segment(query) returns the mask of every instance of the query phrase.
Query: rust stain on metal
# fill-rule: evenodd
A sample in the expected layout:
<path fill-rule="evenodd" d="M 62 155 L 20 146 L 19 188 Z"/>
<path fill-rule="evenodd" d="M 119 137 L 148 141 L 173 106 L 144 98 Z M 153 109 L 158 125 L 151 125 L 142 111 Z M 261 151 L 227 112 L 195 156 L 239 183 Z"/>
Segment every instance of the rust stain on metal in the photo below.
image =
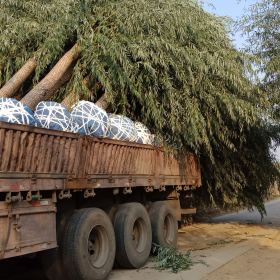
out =
<path fill-rule="evenodd" d="M 123 186 L 132 178 L 135 186 L 144 186 L 148 184 L 147 178 L 154 178 L 150 184 L 162 181 L 165 185 L 188 184 L 198 186 L 201 184 L 199 161 L 196 156 L 190 153 L 175 159 L 174 155 L 165 154 L 163 150 L 153 146 L 108 139 L 102 139 L 70 133 L 26 126 L 4 123 L 0 123 L 0 178 L 4 177 L 10 180 L 12 189 L 18 184 L 17 176 L 24 178 L 22 185 L 28 188 L 27 178 L 31 175 L 38 177 L 36 185 L 42 184 L 47 187 L 47 183 L 42 183 L 43 180 L 48 180 L 52 185 L 57 179 L 63 180 L 54 176 L 65 175 L 66 187 L 77 188 L 86 187 L 81 184 L 87 182 L 89 177 L 97 180 L 101 187 L 110 187 L 110 181 L 112 187 Z M 55 183 L 55 187 L 65 185 L 62 183 Z M 31 188 L 35 189 L 39 186 L 34 186 Z M 30 188 L 32 183 L 29 178 Z M 70 182 L 69 177 L 74 178 Z M 99 178 L 102 174 L 103 178 Z"/>

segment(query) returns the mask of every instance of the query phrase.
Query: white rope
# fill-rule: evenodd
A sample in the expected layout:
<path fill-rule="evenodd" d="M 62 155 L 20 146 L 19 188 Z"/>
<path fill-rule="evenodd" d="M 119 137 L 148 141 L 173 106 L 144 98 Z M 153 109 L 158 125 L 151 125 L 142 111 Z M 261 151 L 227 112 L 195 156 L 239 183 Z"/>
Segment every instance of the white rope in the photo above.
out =
<path fill-rule="evenodd" d="M 11 123 L 28 125 L 35 126 L 36 124 L 36 120 L 35 120 L 33 112 L 28 106 L 24 105 L 15 99 L 11 98 L 6 98 L 2 97 L 4 98 L 0 98 L 0 121 Z"/>
<path fill-rule="evenodd" d="M 137 139 L 137 134 L 134 123 L 133 121 L 126 117 L 121 115 L 110 114 L 109 117 L 109 130 L 108 137 L 112 139 L 135 142 Z"/>
<path fill-rule="evenodd" d="M 153 144 L 153 141 L 154 137 L 151 133 L 149 129 L 143 124 L 139 122 L 135 122 L 135 127 L 137 134 L 137 138 L 136 142 L 144 144 Z"/>
<path fill-rule="evenodd" d="M 73 109 L 71 113 L 71 120 L 75 126 L 75 130 L 81 134 L 86 135 L 90 135 L 100 137 L 106 137 L 108 129 L 109 120 L 106 111 L 97 106 L 93 103 L 88 101 L 80 101 Z"/>
<path fill-rule="evenodd" d="M 71 113 L 61 104 L 51 101 L 44 101 L 39 103 L 36 108 L 35 113 L 28 107 L 24 105 L 15 99 L 7 98 L 0 98 L 0 121 L 12 123 L 39 126 L 44 128 L 64 131 L 68 131 L 85 135 L 90 135 L 100 137 L 108 137 L 112 139 L 142 143 L 143 144 L 154 144 L 154 137 L 146 126 L 139 122 L 134 122 L 127 117 L 121 115 L 107 114 L 106 111 L 97 106 L 93 103 L 88 101 L 80 101 L 73 109 Z"/>
<path fill-rule="evenodd" d="M 39 103 L 36 107 L 35 113 L 34 115 L 40 126 L 44 128 L 65 131 L 72 131 L 71 118 L 70 112 L 61 104 L 55 102 L 49 101 L 44 101 Z"/>

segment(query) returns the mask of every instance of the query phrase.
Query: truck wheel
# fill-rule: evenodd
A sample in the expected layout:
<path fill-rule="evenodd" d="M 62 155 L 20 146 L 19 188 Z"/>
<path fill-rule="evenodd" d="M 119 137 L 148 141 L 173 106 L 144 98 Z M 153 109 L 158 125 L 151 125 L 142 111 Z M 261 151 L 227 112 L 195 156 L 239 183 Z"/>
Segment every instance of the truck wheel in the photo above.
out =
<path fill-rule="evenodd" d="M 66 268 L 69 279 L 78 280 L 101 280 L 107 278 L 112 269 L 114 263 L 116 246 L 113 226 L 109 218 L 105 212 L 97 208 L 89 208 L 85 209 L 77 210 L 70 219 L 67 226 L 64 238 L 62 255 L 64 267 Z"/>
<path fill-rule="evenodd" d="M 177 221 L 173 212 L 166 202 L 162 201 L 158 201 L 153 203 L 149 210 L 149 214 L 151 222 L 152 229 L 153 243 L 161 246 L 168 247 L 176 247 L 177 243 L 178 225 Z"/>
<path fill-rule="evenodd" d="M 116 240 L 116 260 L 119 265 L 126 268 L 139 268 L 143 266 L 148 259 L 150 253 L 152 241 L 152 234 L 150 221 L 149 216 L 144 206 L 139 203 L 126 203 L 121 206 L 115 215 L 114 224 Z"/>

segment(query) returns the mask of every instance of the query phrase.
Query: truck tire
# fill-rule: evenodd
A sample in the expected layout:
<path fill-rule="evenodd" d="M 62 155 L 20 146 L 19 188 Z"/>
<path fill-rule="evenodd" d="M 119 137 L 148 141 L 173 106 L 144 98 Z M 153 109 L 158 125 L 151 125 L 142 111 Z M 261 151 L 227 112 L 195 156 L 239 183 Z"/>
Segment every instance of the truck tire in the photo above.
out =
<path fill-rule="evenodd" d="M 172 210 L 166 202 L 162 201 L 158 201 L 153 203 L 149 210 L 149 214 L 151 222 L 152 230 L 152 238 L 154 243 L 160 246 L 167 247 L 177 247 L 178 224 L 174 214 Z"/>
<path fill-rule="evenodd" d="M 85 209 L 77 210 L 70 219 L 67 226 L 64 238 L 62 256 L 63 264 L 67 271 L 68 277 L 71 280 L 102 280 L 107 278 L 112 269 L 114 264 L 116 247 L 114 231 L 113 226 L 108 216 L 103 210 L 96 208 Z"/>
<path fill-rule="evenodd" d="M 115 216 L 114 222 L 114 226 L 116 239 L 116 260 L 118 265 L 125 268 L 140 268 L 145 264 L 149 257 L 151 249 L 152 241 L 152 236 L 151 225 L 150 221 L 149 216 L 144 206 L 139 203 L 128 203 L 121 205 Z"/>

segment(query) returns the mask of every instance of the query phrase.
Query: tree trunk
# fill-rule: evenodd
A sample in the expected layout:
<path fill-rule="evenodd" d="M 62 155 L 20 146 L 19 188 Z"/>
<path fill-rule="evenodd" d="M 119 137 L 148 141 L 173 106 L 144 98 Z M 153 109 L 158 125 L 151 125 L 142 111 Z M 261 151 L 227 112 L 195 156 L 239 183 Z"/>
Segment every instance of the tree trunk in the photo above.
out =
<path fill-rule="evenodd" d="M 72 91 L 71 93 L 70 91 L 69 95 L 68 93 L 61 103 L 69 110 L 70 110 L 73 105 L 80 100 L 78 99 L 76 94 L 74 94 L 76 93 Z"/>
<path fill-rule="evenodd" d="M 0 97 L 5 97 L 10 98 L 8 97 L 13 97 L 19 89 L 20 87 L 33 72 L 35 69 L 37 65 L 35 58 L 30 58 L 13 76 L 0 90 Z"/>
<path fill-rule="evenodd" d="M 73 92 L 71 92 L 63 99 L 62 103 L 69 111 L 73 105 L 79 101 L 79 99 L 77 99 L 75 93 Z M 108 94 L 104 93 L 97 101 L 95 104 L 96 105 L 101 108 L 105 110 L 107 109 L 109 104 L 107 100 L 107 98 Z M 90 93 L 90 90 L 89 91 Z"/>
<path fill-rule="evenodd" d="M 66 95 L 62 102 L 63 105 L 69 110 L 71 109 L 73 105 L 79 101 L 79 98 L 77 98 L 77 94 L 73 91 L 70 92 L 70 93 Z M 83 85 L 84 83 L 85 88 L 87 91 L 87 96 L 91 96 L 93 95 L 91 91 L 88 87 L 88 77 L 84 78 L 82 81 Z"/>
<path fill-rule="evenodd" d="M 57 81 L 57 83 L 53 85 L 54 86 L 50 88 L 48 94 L 50 97 L 54 95 L 52 94 L 55 94 L 55 92 L 65 85 L 70 79 L 72 75 L 73 71 L 74 64 L 73 66 L 72 64 L 72 66 L 68 68 L 61 78 Z"/>
<path fill-rule="evenodd" d="M 109 105 L 108 98 L 108 93 L 105 93 L 97 100 L 98 101 L 94 104 L 101 108 L 105 110 L 107 109 Z"/>
<path fill-rule="evenodd" d="M 41 101 L 47 100 L 51 98 L 55 92 L 64 81 L 65 84 L 65 77 L 68 71 L 71 72 L 73 65 L 79 57 L 80 50 L 76 43 L 70 50 L 63 55 L 63 56 L 46 76 L 30 91 L 22 98 L 21 102 L 28 106 L 32 109 L 35 109 L 36 105 Z"/>

